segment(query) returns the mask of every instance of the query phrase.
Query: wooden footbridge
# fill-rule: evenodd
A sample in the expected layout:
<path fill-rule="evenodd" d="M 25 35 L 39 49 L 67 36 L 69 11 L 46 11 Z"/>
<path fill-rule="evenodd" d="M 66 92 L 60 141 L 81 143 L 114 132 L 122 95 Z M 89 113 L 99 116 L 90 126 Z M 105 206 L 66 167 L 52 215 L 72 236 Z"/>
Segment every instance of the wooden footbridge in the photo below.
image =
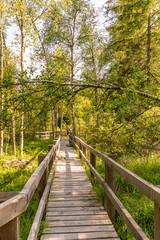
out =
<path fill-rule="evenodd" d="M 70 136 L 70 139 L 61 139 L 61 135 L 58 140 L 54 142 L 54 146 L 49 146 L 49 153 L 45 155 L 40 154 L 38 159 L 39 165 L 20 193 L 5 194 L 11 198 L 0 204 L 0 240 L 19 240 L 19 215 L 26 210 L 35 191 L 38 187 L 38 193 L 39 203 L 37 212 L 27 240 L 36 240 L 42 218 L 45 212 L 47 224 L 42 233 L 41 240 L 50 240 L 95 239 L 104 239 L 117 240 L 119 239 L 112 223 L 115 221 L 115 210 L 117 211 L 132 233 L 134 238 L 138 240 L 147 240 L 148 238 L 131 216 L 116 196 L 115 191 L 115 172 L 120 175 L 147 197 L 154 202 L 155 213 L 154 216 L 154 240 L 160 240 L 160 189 L 144 180 L 120 165 L 106 155 L 101 153 L 90 146 L 77 137 Z M 105 192 L 105 202 L 104 207 L 100 204 L 89 179 L 81 163 L 80 158 L 86 162 L 91 172 L 91 178 L 96 178 L 102 186 Z M 96 156 L 105 162 L 105 180 L 96 172 Z M 74 148 L 69 146 L 72 142 L 79 151 L 79 159 Z M 5 199 L 3 194 L 3 200 Z"/>

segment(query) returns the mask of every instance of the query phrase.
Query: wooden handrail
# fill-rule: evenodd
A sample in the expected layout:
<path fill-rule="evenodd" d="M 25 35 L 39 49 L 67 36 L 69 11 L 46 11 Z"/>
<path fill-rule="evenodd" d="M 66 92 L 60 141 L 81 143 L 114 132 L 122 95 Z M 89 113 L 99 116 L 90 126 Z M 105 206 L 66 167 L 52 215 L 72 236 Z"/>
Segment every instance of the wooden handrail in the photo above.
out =
<path fill-rule="evenodd" d="M 93 148 L 89 145 L 88 145 L 80 139 L 79 138 L 75 136 L 75 139 L 79 141 L 84 146 L 94 154 L 98 157 L 100 158 L 109 166 L 122 177 L 132 185 L 136 188 L 143 194 L 147 197 L 152 201 L 155 202 L 160 208 L 160 189 L 142 178 L 135 174 L 118 163 L 106 155 Z"/>
<path fill-rule="evenodd" d="M 44 159 L 43 161 L 38 167 L 32 175 L 18 195 L 0 204 L 0 227 L 1 227 L 12 220 L 18 216 L 26 210 L 35 191 L 42 177 L 44 172 L 47 168 L 48 165 L 52 159 L 53 155 L 58 148 L 60 144 L 61 137 L 60 135 L 56 143 L 51 149 Z"/>
<path fill-rule="evenodd" d="M 84 142 L 79 138 L 75 136 L 70 136 L 70 142 L 73 142 L 75 146 L 79 151 L 80 155 L 87 164 L 91 171 L 98 181 L 102 186 L 104 190 L 106 195 L 113 207 L 113 209 L 110 204 L 110 206 L 113 212 L 115 208 L 122 218 L 128 227 L 135 238 L 139 240 L 139 239 L 148 240 L 148 238 L 128 212 L 117 197 L 114 192 L 110 186 L 111 183 L 106 182 L 98 173 L 95 168 L 88 160 L 86 156 L 86 154 L 84 154 L 82 150 L 82 146 L 87 149 L 93 154 L 100 158 L 104 161 L 106 166 L 109 167 L 111 172 L 113 171 L 116 172 L 131 184 L 135 187 L 143 194 L 148 197 L 148 198 L 154 202 L 155 209 L 154 234 L 154 238 L 155 240 L 159 240 L 160 238 L 160 202 L 160 189 L 140 177 L 119 164 L 112 159 L 106 155 L 100 152 Z"/>

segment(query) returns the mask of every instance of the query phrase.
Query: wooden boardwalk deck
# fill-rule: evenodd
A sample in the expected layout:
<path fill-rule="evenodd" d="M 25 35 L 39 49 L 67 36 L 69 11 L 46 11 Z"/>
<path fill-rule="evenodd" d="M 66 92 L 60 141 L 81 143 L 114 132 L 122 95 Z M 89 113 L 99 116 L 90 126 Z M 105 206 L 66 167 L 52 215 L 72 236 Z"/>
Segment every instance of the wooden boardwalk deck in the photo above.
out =
<path fill-rule="evenodd" d="M 117 240 L 119 239 L 115 230 L 107 214 L 102 206 L 98 203 L 98 199 L 86 174 L 81 162 L 77 157 L 76 151 L 72 148 L 67 146 L 69 145 L 68 139 L 62 139 L 61 145 L 60 158 L 57 165 L 56 172 L 52 187 L 51 189 L 47 207 L 46 212 L 47 227 L 44 230 L 42 235 L 41 240 L 52 240 L 93 239 L 104 239 Z"/>

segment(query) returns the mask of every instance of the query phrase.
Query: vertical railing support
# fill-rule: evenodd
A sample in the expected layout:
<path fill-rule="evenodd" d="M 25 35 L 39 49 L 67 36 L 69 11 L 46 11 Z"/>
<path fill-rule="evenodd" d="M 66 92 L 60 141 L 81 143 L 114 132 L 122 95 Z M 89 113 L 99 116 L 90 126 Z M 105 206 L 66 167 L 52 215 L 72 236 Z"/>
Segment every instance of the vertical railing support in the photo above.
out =
<path fill-rule="evenodd" d="M 53 152 L 53 155 L 48 167 L 49 173 L 52 167 L 53 163 L 53 162 L 55 158 L 55 152 Z M 48 148 L 48 152 L 52 149 L 53 145 L 49 145 Z"/>
<path fill-rule="evenodd" d="M 155 202 L 154 204 L 154 240 L 159 240 L 160 238 L 160 208 Z"/>
<path fill-rule="evenodd" d="M 39 183 L 38 188 L 38 203 L 39 203 L 41 198 L 43 194 L 43 192 L 47 183 L 47 169 L 46 169 Z M 40 165 L 40 164 L 44 159 L 46 155 L 47 154 L 40 154 L 38 157 L 38 165 Z"/>
<path fill-rule="evenodd" d="M 114 193 L 115 191 L 115 173 L 106 163 L 105 165 L 105 180 L 106 182 L 112 190 Z M 110 200 L 107 195 L 106 193 L 105 195 L 104 206 L 106 211 L 107 211 L 110 218 L 113 223 L 115 220 L 115 208 Z"/>
<path fill-rule="evenodd" d="M 86 157 L 87 155 L 87 149 L 83 144 L 83 153 Z"/>
<path fill-rule="evenodd" d="M 90 151 L 90 162 L 92 166 L 96 169 L 96 155 Z M 92 172 L 90 171 L 92 181 L 93 180 L 95 179 L 95 178 Z"/>
<path fill-rule="evenodd" d="M 19 216 L 15 218 L 6 224 L 4 226 L 0 227 L 0 239 L 3 240 L 19 240 Z"/>
<path fill-rule="evenodd" d="M 80 141 L 78 145 L 79 145 L 80 152 L 79 150 L 79 157 L 81 160 L 82 157 L 80 151 L 82 151 L 82 145 Z"/>
<path fill-rule="evenodd" d="M 69 134 L 69 146 L 71 146 L 73 139 L 73 135 Z"/>

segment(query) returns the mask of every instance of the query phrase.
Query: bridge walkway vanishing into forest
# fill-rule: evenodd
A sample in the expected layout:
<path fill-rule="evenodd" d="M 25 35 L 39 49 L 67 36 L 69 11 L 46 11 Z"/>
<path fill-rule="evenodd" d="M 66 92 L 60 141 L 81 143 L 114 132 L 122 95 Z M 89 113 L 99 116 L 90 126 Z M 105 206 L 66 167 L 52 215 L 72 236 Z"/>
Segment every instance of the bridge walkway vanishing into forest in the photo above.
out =
<path fill-rule="evenodd" d="M 68 139 L 62 139 L 61 144 L 61 149 L 53 183 L 48 201 L 46 213 L 47 226 L 44 231 L 41 240 L 47 240 L 52 239 L 59 240 L 84 239 L 108 239 L 117 240 L 119 239 L 111 222 L 103 206 L 101 206 L 85 171 L 80 160 L 77 156 L 75 149 L 69 147 L 69 143 Z"/>
<path fill-rule="evenodd" d="M 70 135 L 69 140 L 65 139 L 61 139 L 61 133 L 57 140 L 53 140 L 53 144 L 49 146 L 47 154 L 40 154 L 38 157 L 38 167 L 20 192 L 0 192 L 0 221 L 0 240 L 19 240 L 19 230 L 20 226 L 19 219 L 20 215 L 27 209 L 34 194 L 37 188 L 38 198 L 38 208 L 27 240 L 37 240 L 38 235 L 42 218 L 46 208 L 46 219 L 48 223 L 41 236 L 41 240 L 71 239 L 103 239 L 118 240 L 117 234 L 112 224 L 115 222 L 115 210 L 119 214 L 136 240 L 149 240 L 149 239 L 117 197 L 115 189 L 116 181 L 115 174 L 119 175 L 154 203 L 154 240 L 160 240 L 160 186 L 155 186 L 127 169 L 112 159 L 107 155 L 100 152 L 77 137 Z M 95 193 L 82 165 L 80 159 L 84 161 L 88 166 L 90 170 L 90 176 L 93 181 L 96 179 L 102 187 L 105 195 L 103 208 L 99 203 Z M 96 163 L 99 159 L 105 163 L 104 173 L 105 177 L 104 180 L 96 170 Z M 71 148 L 71 142 L 80 154 L 78 159 L 75 149 Z"/>

